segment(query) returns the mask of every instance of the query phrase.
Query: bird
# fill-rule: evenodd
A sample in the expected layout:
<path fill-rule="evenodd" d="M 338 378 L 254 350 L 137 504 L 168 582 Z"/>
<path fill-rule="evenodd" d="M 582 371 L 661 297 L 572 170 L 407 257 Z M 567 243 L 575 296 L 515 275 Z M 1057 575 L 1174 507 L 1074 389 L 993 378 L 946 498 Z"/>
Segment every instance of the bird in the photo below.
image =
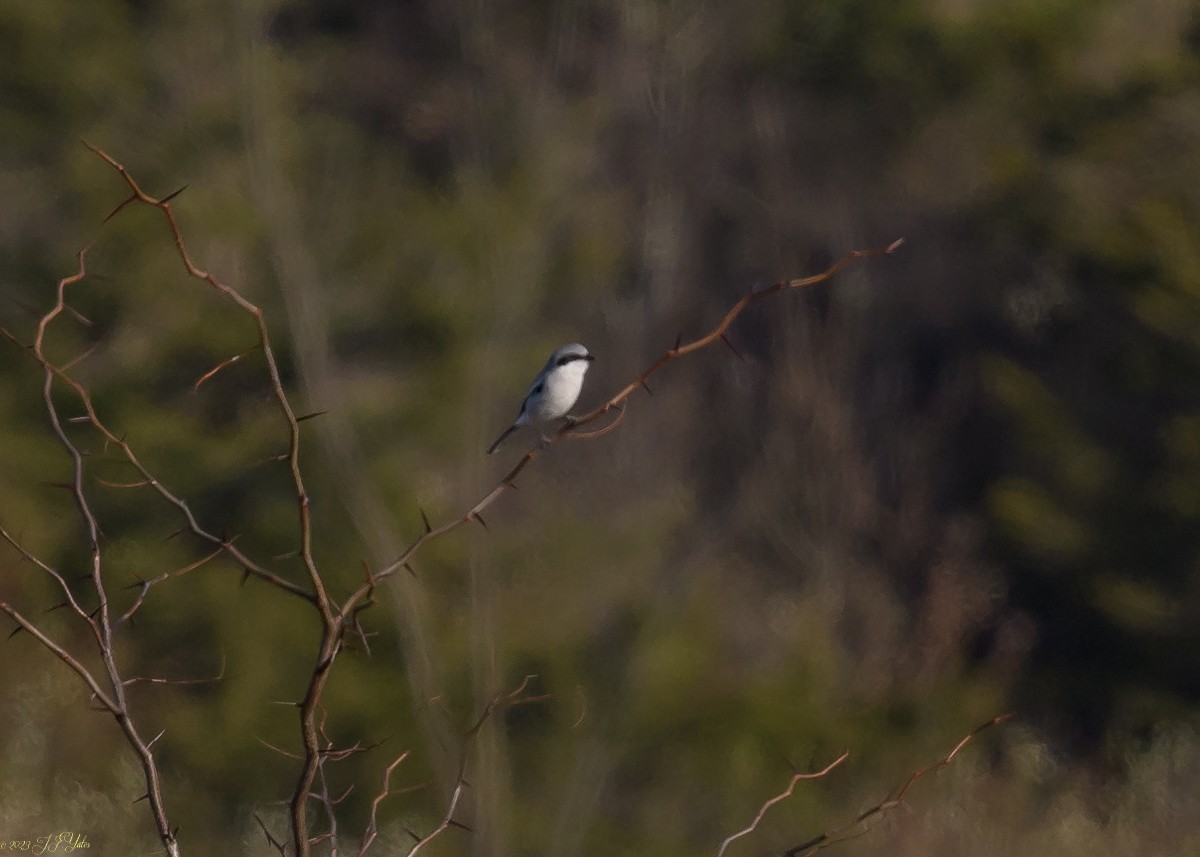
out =
<path fill-rule="evenodd" d="M 576 342 L 562 346 L 554 351 L 541 371 L 536 377 L 524 399 L 514 423 L 504 430 L 487 451 L 488 456 L 493 454 L 508 436 L 520 427 L 533 423 L 542 424 L 564 417 L 578 399 L 586 372 L 595 358 L 584 345 Z"/>

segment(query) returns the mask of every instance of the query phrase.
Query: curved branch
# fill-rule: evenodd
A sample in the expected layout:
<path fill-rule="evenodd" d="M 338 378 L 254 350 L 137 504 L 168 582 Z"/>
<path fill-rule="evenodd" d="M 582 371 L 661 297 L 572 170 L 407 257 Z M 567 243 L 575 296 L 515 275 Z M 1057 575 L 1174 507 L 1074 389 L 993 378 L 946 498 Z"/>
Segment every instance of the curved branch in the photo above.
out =
<path fill-rule="evenodd" d="M 823 777 L 850 757 L 848 750 L 824 768 L 816 772 L 794 774 L 786 788 L 781 792 L 763 803 L 751 824 L 726 838 L 718 849 L 716 857 L 723 857 L 728 847 L 732 842 L 753 832 L 758 826 L 770 807 L 784 800 L 792 794 L 799 781 L 817 779 Z"/>
<path fill-rule="evenodd" d="M 300 431 L 299 422 L 283 387 L 281 375 L 261 308 L 244 297 L 235 289 L 217 280 L 214 275 L 199 268 L 190 258 L 169 202 L 179 191 L 161 199 L 148 195 L 132 177 L 124 166 L 107 153 L 85 141 L 84 145 L 118 172 L 131 191 L 131 197 L 122 202 L 106 219 L 110 219 L 130 202 L 137 201 L 162 212 L 180 259 L 189 276 L 206 283 L 253 318 L 258 329 L 259 343 L 263 351 L 274 397 L 288 424 L 290 437 L 287 458 L 298 502 L 301 543 L 301 555 L 313 589 L 312 599 L 327 621 L 332 621 L 334 614 L 312 551 L 310 503 L 300 469 Z"/>
<path fill-rule="evenodd" d="M 904 799 L 910 789 L 918 780 L 950 764 L 962 749 L 980 733 L 992 727 L 1009 721 L 1016 717 L 1016 712 L 1008 712 L 981 724 L 963 737 L 947 755 L 912 773 L 902 787 L 891 797 L 885 799 L 861 813 L 852 821 L 839 828 L 822 833 L 785 851 L 783 857 L 804 857 L 843 840 L 851 832 L 862 827 L 865 823 L 904 804 Z"/>
<path fill-rule="evenodd" d="M 730 308 L 716 326 L 703 336 L 686 343 L 678 342 L 607 401 L 592 411 L 565 424 L 550 438 L 550 442 L 570 436 L 580 428 L 593 422 L 615 409 L 621 412 L 630 396 L 640 388 L 648 389 L 647 380 L 669 362 L 719 342 L 727 342 L 726 331 L 748 306 L 783 291 L 804 288 L 828 281 L 858 259 L 893 254 L 902 244 L 904 239 L 898 239 L 885 247 L 855 250 L 848 253 L 825 270 L 807 277 L 780 281 L 770 286 L 747 293 Z M 490 492 L 458 518 L 434 528 L 429 528 L 392 562 L 372 575 L 375 583 L 407 566 L 413 556 L 425 543 L 448 533 L 472 521 L 483 521 L 481 513 L 491 505 L 507 490 L 515 488 L 515 480 L 536 458 L 548 444 L 527 451 Z M 368 594 L 369 584 L 364 584 L 345 601 L 344 610 L 351 607 Z M 613 425 L 577 435 L 581 437 L 595 437 L 611 431 L 622 418 L 619 414 Z"/>

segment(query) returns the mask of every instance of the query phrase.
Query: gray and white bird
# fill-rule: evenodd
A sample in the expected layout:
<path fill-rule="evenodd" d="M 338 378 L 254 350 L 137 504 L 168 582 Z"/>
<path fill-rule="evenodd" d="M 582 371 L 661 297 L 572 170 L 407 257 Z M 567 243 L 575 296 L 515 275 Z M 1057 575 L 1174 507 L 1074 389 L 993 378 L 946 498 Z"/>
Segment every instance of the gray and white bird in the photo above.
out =
<path fill-rule="evenodd" d="M 493 454 L 507 437 L 520 427 L 531 424 L 544 424 L 566 416 L 579 397 L 585 375 L 594 357 L 581 343 L 572 343 L 556 349 L 533 382 L 512 425 L 505 429 L 487 451 L 488 456 Z"/>

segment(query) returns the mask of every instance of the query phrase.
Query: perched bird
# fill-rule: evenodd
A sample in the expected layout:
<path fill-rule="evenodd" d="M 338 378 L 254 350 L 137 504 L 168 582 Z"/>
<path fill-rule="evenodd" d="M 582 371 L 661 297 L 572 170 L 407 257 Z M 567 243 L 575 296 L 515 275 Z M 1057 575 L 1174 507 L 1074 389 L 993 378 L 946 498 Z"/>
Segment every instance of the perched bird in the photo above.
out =
<path fill-rule="evenodd" d="M 493 454 L 507 437 L 518 428 L 532 423 L 543 424 L 564 417 L 577 400 L 581 391 L 584 377 L 594 357 L 583 344 L 573 343 L 556 349 L 534 381 L 522 404 L 518 415 L 511 426 L 504 430 L 487 451 L 488 456 Z"/>

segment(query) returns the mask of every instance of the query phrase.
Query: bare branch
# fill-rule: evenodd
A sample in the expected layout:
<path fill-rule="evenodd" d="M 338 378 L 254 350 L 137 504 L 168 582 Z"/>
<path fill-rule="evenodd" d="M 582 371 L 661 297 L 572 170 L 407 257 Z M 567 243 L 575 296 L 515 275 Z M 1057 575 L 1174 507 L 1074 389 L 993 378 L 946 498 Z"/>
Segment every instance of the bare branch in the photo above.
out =
<path fill-rule="evenodd" d="M 411 754 L 406 750 L 388 765 L 384 772 L 382 786 L 372 800 L 369 818 L 360 842 L 357 857 L 363 857 L 378 836 L 378 810 L 383 801 L 392 795 L 411 791 L 420 786 L 399 790 L 393 790 L 391 786 L 391 778 L 396 768 Z"/>
<path fill-rule="evenodd" d="M 669 362 L 723 340 L 732 349 L 725 332 L 749 305 L 777 293 L 811 286 L 828 281 L 854 261 L 868 257 L 892 254 L 902 245 L 902 238 L 885 247 L 851 251 L 824 271 L 808 277 L 782 281 L 746 294 L 728 310 L 719 323 L 708 333 L 686 344 L 677 339 L 674 345 L 617 393 L 596 409 L 584 415 L 567 421 L 549 440 L 552 442 L 577 432 L 579 428 L 597 420 L 614 410 L 622 411 L 631 395 L 639 389 L 650 390 L 647 380 Z M 515 487 L 516 478 L 548 444 L 527 451 L 491 491 L 461 516 L 438 527 L 432 527 L 422 511 L 425 532 L 391 563 L 376 573 L 376 581 L 388 577 L 404 566 L 425 543 L 448 533 L 473 520 L 481 520 L 480 513 L 497 500 L 504 491 Z M 598 437 L 615 428 L 615 424 L 604 429 L 582 434 L 589 437 Z M 361 588 L 347 599 L 346 604 L 351 606 L 365 591 Z"/>
<path fill-rule="evenodd" d="M 126 687 L 141 683 L 180 686 L 219 683 L 224 677 L 226 662 L 222 652 L 220 667 L 214 676 L 209 677 L 186 679 L 171 679 L 159 677 L 135 677 L 122 681 Z"/>
<path fill-rule="evenodd" d="M 914 771 L 902 787 L 891 797 L 887 798 L 859 814 L 854 820 L 839 828 L 818 835 L 785 851 L 785 857 L 803 857 L 850 837 L 857 832 L 861 832 L 865 823 L 902 805 L 909 790 L 918 780 L 950 764 L 962 749 L 980 733 L 992 727 L 1012 720 L 1017 715 L 1011 712 L 997 716 L 978 726 L 960 740 L 948 754 L 923 768 Z"/>
<path fill-rule="evenodd" d="M 97 680 L 87 668 L 64 648 L 55 642 L 7 602 L 0 600 L 0 609 L 7 614 L 18 624 L 19 628 L 34 637 L 39 643 L 62 661 L 81 678 L 106 711 L 115 715 L 119 713 L 118 701 L 103 690 Z"/>
<path fill-rule="evenodd" d="M 134 602 L 116 622 L 118 626 L 130 619 L 143 603 L 147 594 L 152 587 L 172 577 L 181 576 L 200 567 L 224 552 L 224 547 L 221 547 L 202 558 L 181 568 L 160 575 L 149 580 L 140 580 L 134 583 L 140 590 Z M 225 662 L 222 658 L 222 674 Z"/>
<path fill-rule="evenodd" d="M 132 195 L 137 201 L 161 211 L 166 222 L 183 266 L 190 276 L 206 283 L 253 318 L 258 329 L 259 340 L 265 359 L 275 399 L 289 426 L 290 439 L 287 459 L 298 501 L 302 557 L 313 589 L 316 604 L 324 616 L 330 617 L 329 600 L 311 550 L 311 523 L 309 517 L 309 501 L 300 467 L 300 428 L 294 411 L 284 389 L 277 361 L 262 311 L 235 289 L 217 280 L 215 276 L 197 267 L 191 260 L 187 252 L 183 237 L 167 199 L 157 199 L 144 192 L 123 165 L 102 150 L 85 142 L 85 146 L 116 170 L 129 187 Z"/>
<path fill-rule="evenodd" d="M 223 361 L 200 377 L 193 385 L 193 390 L 197 390 L 205 383 L 227 367 L 239 361 L 262 346 L 258 343 L 254 347 L 231 357 Z"/>
<path fill-rule="evenodd" d="M 243 580 L 253 577 L 310 604 L 320 619 L 322 633 L 302 699 L 296 705 L 299 710 L 301 749 L 297 755 L 266 745 L 299 761 L 299 773 L 287 807 L 295 857 L 308 857 L 313 844 L 329 842 L 336 853 L 338 830 L 335 809 L 350 790 L 335 798 L 330 792 L 325 765 L 372 748 L 359 743 L 337 749 L 326 735 L 321 701 L 335 660 L 349 639 L 359 639 L 369 648 L 359 614 L 374 603 L 377 584 L 402 568 L 412 571 L 411 558 L 424 544 L 473 521 L 487 528 L 483 514 L 538 456 L 544 446 L 527 451 L 487 494 L 457 518 L 435 527 L 421 510 L 424 531 L 394 562 L 379 570 L 364 569 L 364 580 L 341 604 L 329 594 L 313 553 L 311 506 L 301 468 L 300 423 L 325 412 L 317 410 L 297 415 L 283 384 L 279 366 L 261 307 L 192 262 L 170 203 L 184 188 L 160 199 L 146 193 L 123 165 L 99 148 L 84 144 L 118 173 L 130 192 L 105 218 L 106 223 L 133 204 L 156 209 L 164 219 L 184 271 L 254 320 L 258 344 L 206 371 L 192 386 L 197 389 L 256 350 L 261 350 L 272 394 L 288 429 L 287 450 L 274 459 L 287 465 L 297 506 L 298 551 L 308 579 L 300 585 L 262 566 L 237 547 L 233 538 L 204 529 L 184 499 L 172 491 L 145 466 L 125 437 L 110 428 L 98 414 L 89 390 L 69 374 L 70 366 L 90 353 L 84 352 L 66 365 L 55 364 L 46 354 L 47 332 L 60 316 L 76 314 L 66 301 L 67 290 L 88 276 L 86 262 L 91 243 L 79 250 L 77 270 L 58 282 L 55 305 L 40 318 L 30 353 L 42 368 L 44 402 L 54 433 L 73 464 L 72 478 L 61 486 L 70 492 L 86 532 L 91 560 L 89 577 L 99 604 L 89 611 L 75 601 L 65 577 L 21 548 L 6 532 L 4 538 L 59 583 L 76 615 L 91 626 L 104 668 L 95 675 L 4 601 L 0 607 L 83 679 L 100 703 L 116 720 L 138 756 L 147 781 L 146 793 L 159 835 L 170 856 L 179 854 L 174 831 L 167 821 L 157 765 L 150 750 L 163 733 L 145 742 L 130 715 L 124 690 L 135 684 L 189 684 L 220 679 L 122 678 L 115 660 L 113 630 L 135 616 L 154 586 L 197 569 L 224 553 L 243 570 Z M 97 481 L 102 488 L 134 490 L 147 487 L 178 511 L 188 532 L 210 545 L 210 553 L 182 567 L 133 584 L 138 591 L 132 604 L 115 622 L 111 620 L 102 564 L 100 524 L 89 502 L 84 462 L 89 453 L 73 444 L 53 396 L 56 386 L 68 388 L 86 412 L 77 421 L 89 424 L 103 438 L 106 451 L 113 447 L 141 478 L 128 482 Z M 754 290 L 733 305 L 709 333 L 688 343 L 676 338 L 675 345 L 596 410 L 565 423 L 550 440 L 596 438 L 615 430 L 626 416 L 628 400 L 639 388 L 650 392 L 649 380 L 664 364 L 720 341 L 738 354 L 726 332 L 746 307 L 772 294 L 827 281 L 858 258 L 895 252 L 899 241 L 884 249 L 853 251 L 819 274 Z M 497 710 L 547 698 L 527 693 L 533 676 L 527 676 L 515 690 L 492 697 L 463 737 L 457 779 L 441 822 L 423 838 L 415 835 L 409 856 L 452 827 L 469 829 L 454 817 L 468 783 L 465 776 L 468 748 Z M 408 753 L 402 754 L 388 766 L 360 847 L 360 855 L 377 838 L 377 810 L 384 799 L 399 792 L 391 787 L 391 774 Z M 755 829 L 768 808 L 791 794 L 799 779 L 817 775 L 797 775 L 784 793 L 766 802 L 750 827 L 726 840 L 721 849 Z M 311 802 L 324 805 L 330 829 L 310 836 Z M 255 816 L 270 844 L 283 855 L 288 848 Z M 893 801 L 898 802 L 924 771 L 913 776 Z M 611 420 L 594 428 L 584 428 L 616 410 Z"/>
<path fill-rule="evenodd" d="M 849 756 L 848 750 L 824 768 L 816 772 L 794 774 L 786 788 L 781 792 L 763 803 L 751 824 L 726 838 L 722 843 L 717 852 L 717 857 L 723 857 L 727 849 L 732 842 L 751 833 L 756 829 L 770 807 L 784 800 L 792 794 L 798 782 L 802 780 L 811 780 L 823 777 L 846 760 Z"/>
<path fill-rule="evenodd" d="M 530 674 L 525 676 L 519 685 L 511 691 L 498 693 L 488 701 L 475 721 L 464 733 L 456 782 L 444 816 L 437 826 L 429 833 L 422 837 L 408 831 L 415 841 L 405 857 L 411 857 L 433 840 L 452 827 L 467 830 L 471 829 L 454 819 L 454 815 L 465 788 L 469 785 L 465 777 L 468 750 L 484 725 L 499 709 L 538 702 L 547 699 L 549 695 L 527 695 L 526 691 L 536 675 Z"/>
<path fill-rule="evenodd" d="M 64 593 L 66 599 L 64 603 L 70 605 L 75 613 L 80 617 L 87 620 L 88 615 L 77 602 L 63 575 L 57 570 L 27 550 L 11 535 L 4 528 L 0 526 L 0 537 L 21 554 L 23 558 L 40 569 L 54 579 Z M 90 623 L 98 643 L 100 642 L 99 631 L 94 624 Z"/>
<path fill-rule="evenodd" d="M 275 838 L 257 813 L 253 814 L 269 844 L 283 857 L 287 854 L 284 843 Z"/>

